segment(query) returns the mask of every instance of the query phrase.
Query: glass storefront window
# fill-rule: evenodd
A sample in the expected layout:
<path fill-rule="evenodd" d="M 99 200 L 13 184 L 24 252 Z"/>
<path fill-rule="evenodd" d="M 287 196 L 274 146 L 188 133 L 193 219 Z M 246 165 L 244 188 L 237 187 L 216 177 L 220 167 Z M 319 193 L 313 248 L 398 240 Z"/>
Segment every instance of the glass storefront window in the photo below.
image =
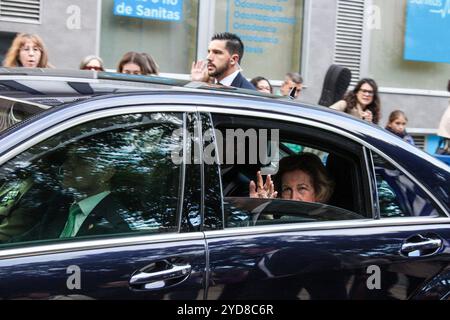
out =
<path fill-rule="evenodd" d="M 2 63 L 5 58 L 6 54 L 14 39 L 16 35 L 16 33 L 12 32 L 0 32 L 0 64 Z"/>
<path fill-rule="evenodd" d="M 304 10 L 304 0 L 216 0 L 215 5 L 215 32 L 231 32 L 240 36 L 246 46 L 242 66 L 244 75 L 248 78 L 263 76 L 269 79 L 282 80 L 287 72 L 300 72 Z"/>
<path fill-rule="evenodd" d="M 162 73 L 179 73 L 186 74 L 190 73 L 192 61 L 196 60 L 199 0 L 174 0 L 160 1 L 163 3 L 174 4 L 174 8 L 181 10 L 172 14 L 162 6 L 157 6 L 153 9 L 142 7 L 142 2 L 130 0 L 126 1 L 102 0 L 102 8 L 100 54 L 105 62 L 107 69 L 115 70 L 123 54 L 129 51 L 145 52 L 150 54 L 158 64 Z M 126 5 L 131 7 L 133 3 L 132 9 L 128 9 L 128 13 L 134 13 L 127 16 L 115 15 L 114 11 L 119 5 L 121 10 L 127 13 Z M 144 16 L 153 17 L 153 19 L 144 18 Z M 150 6 L 150 1 L 145 5 Z"/>
<path fill-rule="evenodd" d="M 371 28 L 371 37 L 369 55 L 369 75 L 374 78 L 380 86 L 385 87 L 408 89 L 416 89 L 445 91 L 447 85 L 450 72 L 450 65 L 445 63 L 409 61 L 404 59 L 405 39 L 407 11 L 408 0 L 387 1 L 383 0 L 373 0 L 373 5 L 375 5 L 379 13 L 379 23 L 378 27 Z M 415 4 L 430 5 L 434 2 L 422 2 L 412 1 Z M 434 3 L 445 5 L 445 1 L 439 1 Z M 450 19 L 447 15 L 444 19 Z M 441 19 L 440 15 L 435 17 Z"/>

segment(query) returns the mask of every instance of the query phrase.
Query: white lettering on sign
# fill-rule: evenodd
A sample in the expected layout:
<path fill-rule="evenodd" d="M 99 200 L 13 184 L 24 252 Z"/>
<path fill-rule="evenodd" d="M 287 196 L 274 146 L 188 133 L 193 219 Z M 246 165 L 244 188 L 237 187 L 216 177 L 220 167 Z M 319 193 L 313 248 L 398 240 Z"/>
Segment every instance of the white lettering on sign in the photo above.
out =
<path fill-rule="evenodd" d="M 81 29 L 81 9 L 79 6 L 75 5 L 71 5 L 67 7 L 66 12 L 69 16 L 67 19 L 66 23 L 66 27 L 70 30 L 77 30 Z"/>

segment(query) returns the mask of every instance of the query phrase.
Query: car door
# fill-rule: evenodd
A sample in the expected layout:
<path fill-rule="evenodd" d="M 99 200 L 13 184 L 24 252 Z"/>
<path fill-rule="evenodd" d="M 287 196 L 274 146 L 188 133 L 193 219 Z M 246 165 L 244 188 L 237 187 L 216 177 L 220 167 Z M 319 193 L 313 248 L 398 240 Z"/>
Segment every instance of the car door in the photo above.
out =
<path fill-rule="evenodd" d="M 398 201 L 404 196 L 391 187 L 388 194 L 374 170 L 384 163 L 387 169 L 392 170 L 385 162 L 374 162 L 372 153 L 362 141 L 326 124 L 284 116 L 238 110 L 222 110 L 203 108 L 204 112 L 211 111 L 216 137 L 224 137 L 223 132 L 241 132 L 247 138 L 240 141 L 245 145 L 245 156 L 260 150 L 253 148 L 262 139 L 257 135 L 253 141 L 248 135 L 263 130 L 278 130 L 277 141 L 269 140 L 262 144 L 279 146 L 277 152 L 281 158 L 296 153 L 313 153 L 319 156 L 335 183 L 334 193 L 328 203 L 297 202 L 280 199 L 249 199 L 249 181 L 256 180 L 256 170 L 270 172 L 278 161 L 265 162 L 260 159 L 255 163 L 227 163 L 226 159 L 236 159 L 243 149 L 222 147 L 231 144 L 228 140 L 217 142 L 217 149 L 233 155 L 229 157 L 223 155 L 219 173 L 216 178 L 220 183 L 223 200 L 224 227 L 206 231 L 209 265 L 208 299 L 403 299 L 412 298 L 433 279 L 438 279 L 449 266 L 450 221 L 439 204 L 410 174 L 405 174 L 400 168 L 389 177 L 401 185 L 410 185 L 417 197 L 398 206 Z M 380 219 L 381 206 L 399 215 Z M 443 298 L 444 294 L 433 298 Z M 388 199 L 392 203 L 385 205 Z"/>
<path fill-rule="evenodd" d="M 0 297 L 7 299 L 202 299 L 204 294 L 205 245 L 204 234 L 186 228 L 186 216 L 198 209 L 199 165 L 189 165 L 183 157 L 175 159 L 175 155 L 182 155 L 186 150 L 186 140 L 182 134 L 191 121 L 188 114 L 179 111 L 169 112 L 142 106 L 95 112 L 51 125 L 53 118 L 41 118 L 16 132 L 17 137 L 24 132 L 41 131 L 2 155 L 0 165 Z M 79 210 L 71 210 L 76 203 Z M 66 113 L 75 110 L 61 110 Z"/>

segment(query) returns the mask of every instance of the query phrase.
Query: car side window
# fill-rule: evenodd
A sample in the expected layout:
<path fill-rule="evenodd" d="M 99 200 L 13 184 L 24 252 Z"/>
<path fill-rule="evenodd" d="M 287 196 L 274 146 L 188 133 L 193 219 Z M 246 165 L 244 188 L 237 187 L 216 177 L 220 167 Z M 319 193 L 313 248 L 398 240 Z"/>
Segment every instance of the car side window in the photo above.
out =
<path fill-rule="evenodd" d="M 181 165 L 171 160 L 172 153 L 179 151 L 183 138 L 172 133 L 183 127 L 183 114 L 167 113 L 147 113 L 116 116 L 97 120 L 79 125 L 56 135 L 32 147 L 4 164 L 0 168 L 0 242 L 4 244 L 22 242 L 143 233 L 178 232 L 177 214 Z"/>
<path fill-rule="evenodd" d="M 441 215 L 431 200 L 425 193 L 421 187 L 419 186 L 405 174 L 388 161 L 379 155 L 373 152 L 372 154 L 375 172 L 381 218 L 385 218 L 423 216 L 437 217 Z"/>
<path fill-rule="evenodd" d="M 273 120 L 235 116 L 213 115 L 213 123 L 218 141 L 224 209 L 224 227 L 229 228 L 311 222 L 347 220 L 372 218 L 372 212 L 366 204 L 368 180 L 364 180 L 362 147 L 336 135 L 317 128 Z"/>

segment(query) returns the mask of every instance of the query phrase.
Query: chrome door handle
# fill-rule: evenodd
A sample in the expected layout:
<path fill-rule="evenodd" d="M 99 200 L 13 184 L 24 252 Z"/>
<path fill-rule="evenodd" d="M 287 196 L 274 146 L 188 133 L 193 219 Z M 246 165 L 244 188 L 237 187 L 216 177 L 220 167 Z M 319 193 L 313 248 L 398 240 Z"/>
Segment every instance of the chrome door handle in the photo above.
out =
<path fill-rule="evenodd" d="M 431 233 L 426 234 L 418 234 L 408 239 L 402 244 L 400 252 L 401 255 L 412 258 L 415 257 L 429 257 L 434 255 L 438 253 L 440 249 L 444 247 L 444 241 L 437 234 Z"/>
<path fill-rule="evenodd" d="M 166 264 L 166 268 L 163 270 L 151 272 L 139 271 L 133 274 L 129 282 L 131 286 L 140 288 L 146 290 L 156 289 L 160 289 L 168 287 L 184 281 L 191 274 L 192 268 L 190 264 L 171 264 L 165 261 L 162 263 Z"/>
<path fill-rule="evenodd" d="M 187 265 L 174 265 L 169 269 L 150 273 L 142 272 L 135 274 L 130 280 L 130 284 L 134 285 L 137 284 L 143 284 L 155 281 L 159 281 L 172 279 L 181 277 L 185 276 L 191 272 L 191 267 L 188 263 Z"/>
<path fill-rule="evenodd" d="M 415 243 L 407 243 L 403 244 L 401 248 L 402 252 L 408 253 L 419 250 L 427 250 L 438 249 L 442 246 L 443 242 L 441 239 L 429 239 L 427 240 Z"/>

